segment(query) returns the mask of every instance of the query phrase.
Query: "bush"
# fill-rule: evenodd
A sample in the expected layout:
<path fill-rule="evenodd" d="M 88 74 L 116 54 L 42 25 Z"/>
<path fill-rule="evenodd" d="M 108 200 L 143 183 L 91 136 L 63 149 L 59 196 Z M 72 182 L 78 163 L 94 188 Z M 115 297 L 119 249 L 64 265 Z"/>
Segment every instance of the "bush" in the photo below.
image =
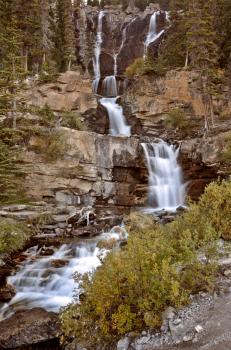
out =
<path fill-rule="evenodd" d="M 213 289 L 215 277 L 217 253 L 217 246 L 216 242 L 221 230 L 219 217 L 223 219 L 221 202 L 222 194 L 227 185 L 230 189 L 226 198 L 231 204 L 231 183 L 223 183 L 219 184 L 210 184 L 198 204 L 190 204 L 189 210 L 179 217 L 175 221 L 164 226 L 151 223 L 150 219 L 141 218 L 141 225 L 131 222 L 128 243 L 122 250 L 111 252 L 106 258 L 103 265 L 93 275 L 84 277 L 81 286 L 85 291 L 84 298 L 81 304 L 72 304 L 60 315 L 65 339 L 75 338 L 88 349 L 94 349 L 105 344 L 107 348 L 125 334 L 131 331 L 140 331 L 146 328 L 153 329 L 160 326 L 162 321 L 162 314 L 168 306 L 179 307 L 188 302 L 190 294 L 200 290 L 209 291 Z M 220 205 L 214 204 L 217 198 Z"/>
<path fill-rule="evenodd" d="M 65 111 L 66 112 L 62 112 L 62 125 L 66 127 L 82 131 L 86 130 L 86 128 L 82 121 L 81 121 L 80 117 L 73 112 Z"/>
<path fill-rule="evenodd" d="M 157 76 L 159 77 L 164 76 L 166 72 L 165 67 L 160 63 L 162 62 L 158 60 L 154 60 L 150 58 L 142 59 L 144 58 L 138 58 L 134 60 L 134 61 L 131 65 L 126 68 L 125 75 L 130 78 L 131 78 L 135 76 L 140 76 L 148 74 L 152 74 Z"/>
<path fill-rule="evenodd" d="M 54 113 L 50 107 L 46 104 L 45 105 L 45 106 L 37 110 L 37 113 L 41 118 L 42 116 L 41 125 L 46 127 L 53 128 L 56 126 L 57 120 L 57 119 Z"/>
<path fill-rule="evenodd" d="M 177 128 L 181 130 L 185 129 L 187 127 L 188 123 L 186 115 L 183 109 L 179 108 L 174 108 L 167 114 L 167 118 L 164 120 L 164 124 L 166 128 L 171 128 L 175 129 Z"/>
<path fill-rule="evenodd" d="M 218 182 L 213 182 L 207 186 L 203 195 L 199 201 L 198 206 L 202 216 L 207 218 L 218 235 L 224 239 L 231 240 L 231 181 L 224 181 Z"/>
<path fill-rule="evenodd" d="M 1 141 L 0 142 L 0 204 L 7 203 L 11 203 L 16 201 L 21 203 L 26 200 L 23 188 L 24 177 L 25 177 L 17 161 L 19 153 L 18 150 L 13 149 L 8 145 Z"/>
<path fill-rule="evenodd" d="M 4 253 L 8 254 L 23 248 L 23 247 L 28 239 L 30 238 L 31 232 L 27 226 L 23 223 L 20 223 L 14 220 L 8 219 L 0 219 L 0 254 Z"/>
<path fill-rule="evenodd" d="M 224 142 L 225 140 L 225 146 L 223 150 L 221 151 L 220 158 L 221 161 L 228 165 L 231 163 L 231 133 L 227 133 L 229 134 L 225 137 Z"/>
<path fill-rule="evenodd" d="M 68 148 L 65 135 L 62 131 L 55 130 L 55 129 L 50 131 L 48 130 L 42 130 L 40 129 L 38 133 L 35 137 L 35 141 L 33 145 L 34 146 L 30 146 L 32 150 L 36 152 L 41 153 L 45 160 L 48 161 L 55 161 L 59 159 L 63 158 Z"/>

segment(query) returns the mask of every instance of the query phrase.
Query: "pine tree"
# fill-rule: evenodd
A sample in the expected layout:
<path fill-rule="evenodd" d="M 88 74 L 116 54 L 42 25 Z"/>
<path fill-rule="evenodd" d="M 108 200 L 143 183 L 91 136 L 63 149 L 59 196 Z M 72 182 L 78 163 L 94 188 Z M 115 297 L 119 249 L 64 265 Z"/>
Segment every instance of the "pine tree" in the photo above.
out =
<path fill-rule="evenodd" d="M 74 25 L 72 9 L 72 4 L 71 0 L 57 0 L 56 5 L 54 17 L 54 28 L 53 26 L 54 34 L 54 41 L 55 45 L 54 52 L 54 58 L 57 63 L 59 71 L 63 71 L 70 70 L 72 62 L 75 56 L 75 44 Z"/>
<path fill-rule="evenodd" d="M 43 43 L 42 22 L 40 0 L 15 0 L 15 7 L 17 14 L 18 28 L 22 31 L 23 35 L 22 55 L 25 59 L 25 71 L 29 71 L 35 74 L 39 72 L 39 67 L 41 67 L 43 55 Z"/>
<path fill-rule="evenodd" d="M 186 34 L 187 42 L 187 47 L 190 67 L 200 72 L 201 78 L 201 88 L 204 101 L 204 105 L 205 109 L 204 113 L 205 119 L 205 127 L 208 128 L 208 117 L 211 117 L 211 124 L 214 124 L 212 96 L 216 87 L 213 82 L 217 74 L 218 62 L 218 47 L 216 43 L 216 33 L 214 29 L 215 17 L 214 19 L 215 7 L 214 0 L 209 0 L 205 3 L 204 0 L 194 0 L 193 2 L 189 2 L 189 9 L 187 13 L 186 24 L 187 30 Z"/>
<path fill-rule="evenodd" d="M 17 93 L 20 89 L 22 81 L 24 77 L 22 66 L 21 47 L 22 35 L 21 31 L 17 28 L 17 24 L 16 15 L 14 11 L 14 1 L 10 0 L 7 3 L 3 0 L 1 5 L 1 11 L 4 16 L 5 22 L 2 22 L 2 30 L 0 34 L 1 59 L 0 80 L 0 113 L 11 113 L 13 121 L 13 126 L 15 129 L 16 125 Z"/>

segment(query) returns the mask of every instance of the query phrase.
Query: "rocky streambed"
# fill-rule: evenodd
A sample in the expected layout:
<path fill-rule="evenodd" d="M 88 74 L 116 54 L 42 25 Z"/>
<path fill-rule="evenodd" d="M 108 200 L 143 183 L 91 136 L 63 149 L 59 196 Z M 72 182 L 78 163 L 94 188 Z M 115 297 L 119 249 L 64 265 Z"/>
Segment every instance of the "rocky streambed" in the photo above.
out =
<path fill-rule="evenodd" d="M 23 254 L 24 259 L 12 274 L 7 280 L 7 285 L 2 287 L 2 296 L 6 293 L 8 287 L 13 292 L 5 299 L 5 303 L 0 304 L 0 348 L 19 348 L 35 344 L 36 349 L 41 342 L 42 349 L 54 349 L 58 345 L 51 343 L 60 336 L 60 327 L 58 317 L 58 313 L 60 309 L 68 304 L 72 302 L 74 295 L 77 300 L 81 297 L 82 290 L 77 281 L 77 276 L 92 271 L 98 267 L 109 250 L 108 249 L 119 245 L 119 243 L 125 240 L 127 233 L 122 227 L 116 226 L 115 228 L 94 238 L 85 239 L 71 238 L 66 238 L 66 242 L 59 247 L 53 246 L 34 246 L 25 251 Z"/>

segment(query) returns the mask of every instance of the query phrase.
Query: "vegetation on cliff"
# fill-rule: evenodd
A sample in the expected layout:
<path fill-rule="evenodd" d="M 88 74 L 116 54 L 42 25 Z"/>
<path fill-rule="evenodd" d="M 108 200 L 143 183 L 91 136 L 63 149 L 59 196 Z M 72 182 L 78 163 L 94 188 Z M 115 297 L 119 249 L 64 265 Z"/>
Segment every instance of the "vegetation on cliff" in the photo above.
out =
<path fill-rule="evenodd" d="M 179 307 L 188 302 L 190 294 L 203 290 L 207 291 L 213 289 L 215 277 L 217 253 L 217 247 L 216 243 L 218 238 L 230 239 L 231 183 L 223 181 L 219 183 L 210 183 L 197 204 L 191 203 L 187 211 L 173 222 L 166 225 L 153 224 L 152 220 L 138 216 L 139 220 L 135 221 L 133 216 L 129 232 L 128 244 L 123 249 L 114 251 L 109 254 L 102 265 L 93 276 L 85 276 L 82 282 L 82 286 L 85 291 L 81 304 L 73 304 L 64 311 L 61 317 L 65 340 L 75 338 L 89 349 L 94 349 L 96 344 L 111 343 L 129 331 L 139 331 L 147 328 L 152 329 L 161 325 L 163 312 L 167 306 Z"/>
<path fill-rule="evenodd" d="M 4 253 L 7 254 L 11 253 L 20 249 L 25 245 L 26 241 L 30 238 L 31 232 L 27 225 L 23 223 L 21 223 L 12 219 L 5 219 L 1 218 L 0 221 L 0 254 Z"/>

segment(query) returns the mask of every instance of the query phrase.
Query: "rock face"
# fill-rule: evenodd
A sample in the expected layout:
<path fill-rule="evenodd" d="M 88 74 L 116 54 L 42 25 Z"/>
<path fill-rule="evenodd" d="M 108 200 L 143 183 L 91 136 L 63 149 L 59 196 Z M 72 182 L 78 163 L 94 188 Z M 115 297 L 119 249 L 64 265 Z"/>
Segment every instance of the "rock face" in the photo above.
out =
<path fill-rule="evenodd" d="M 60 329 L 58 321 L 58 316 L 52 312 L 48 312 L 42 309 L 37 308 L 32 310 L 22 311 L 16 313 L 10 318 L 0 322 L 0 348 L 6 349 L 10 349 L 43 342 L 49 340 L 57 338 L 60 333 Z"/>
<path fill-rule="evenodd" d="M 76 205 L 83 206 L 95 204 L 110 207 L 120 207 L 125 209 L 134 206 L 142 204 L 144 200 L 140 194 L 140 189 L 146 177 L 146 169 L 138 138 L 114 137 L 107 135 L 102 135 L 90 132 L 80 131 L 65 128 L 61 128 L 67 141 L 67 148 L 65 157 L 54 162 L 46 163 L 40 155 L 30 151 L 24 152 L 23 161 L 27 170 L 26 184 L 28 196 L 35 201 L 49 201 L 64 206 L 69 205 L 71 206 Z M 34 137 L 32 143 L 37 142 Z"/>
<path fill-rule="evenodd" d="M 79 113 L 83 113 L 92 108 L 97 108 L 97 101 L 92 93 L 91 80 L 82 76 L 80 71 L 69 71 L 60 75 L 56 82 L 52 83 L 48 83 L 43 85 L 39 85 L 28 89 L 28 90 L 24 95 L 25 102 L 29 105 L 35 105 L 33 106 L 43 107 L 46 103 L 53 111 L 69 111 L 73 110 Z"/>

